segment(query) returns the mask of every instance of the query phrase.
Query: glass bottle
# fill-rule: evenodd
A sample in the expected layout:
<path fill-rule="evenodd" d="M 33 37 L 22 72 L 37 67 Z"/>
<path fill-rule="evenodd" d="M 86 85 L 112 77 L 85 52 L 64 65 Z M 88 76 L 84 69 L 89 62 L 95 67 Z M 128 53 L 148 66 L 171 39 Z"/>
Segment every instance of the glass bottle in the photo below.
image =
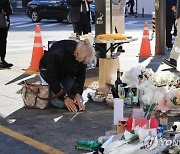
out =
<path fill-rule="evenodd" d="M 138 102 L 138 89 L 136 88 L 132 88 L 133 96 L 133 104 L 137 104 Z"/>
<path fill-rule="evenodd" d="M 128 89 L 128 92 L 126 98 L 126 107 L 131 108 L 133 107 L 133 95 L 134 95 L 130 86 Z"/>
<path fill-rule="evenodd" d="M 125 91 L 124 87 L 120 84 L 118 87 L 118 94 L 119 98 L 124 100 L 125 98 Z"/>
<path fill-rule="evenodd" d="M 168 118 L 166 112 L 166 110 L 161 110 L 160 116 L 159 119 L 159 126 L 163 128 L 163 131 L 168 129 Z"/>
<path fill-rule="evenodd" d="M 120 70 L 118 68 L 117 73 L 117 78 L 115 82 L 116 93 L 118 94 L 118 88 L 121 83 L 122 85 L 122 82 L 120 78 Z"/>
<path fill-rule="evenodd" d="M 92 151 L 96 150 L 99 146 L 100 145 L 98 141 L 99 140 L 92 141 L 80 140 L 82 141 L 77 141 L 75 145 L 75 148 L 78 149 Z"/>

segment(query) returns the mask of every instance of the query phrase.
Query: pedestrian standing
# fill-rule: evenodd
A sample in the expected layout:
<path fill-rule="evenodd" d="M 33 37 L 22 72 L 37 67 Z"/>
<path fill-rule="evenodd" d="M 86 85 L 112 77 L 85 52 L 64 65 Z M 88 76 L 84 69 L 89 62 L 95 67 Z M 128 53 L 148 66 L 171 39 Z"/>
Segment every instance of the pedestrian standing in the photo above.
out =
<path fill-rule="evenodd" d="M 129 5 L 127 6 L 130 7 L 130 14 L 129 12 L 130 15 L 135 17 L 136 19 L 137 15 L 135 15 L 134 11 L 134 7 L 135 3 L 134 0 L 130 0 L 125 4 Z"/>
<path fill-rule="evenodd" d="M 172 42 L 172 35 L 171 33 L 174 21 L 174 14 L 176 11 L 177 0 L 166 0 L 166 46 L 168 50 L 171 50 L 173 45 Z"/>
<path fill-rule="evenodd" d="M 124 15 L 126 0 L 112 0 L 112 25 L 113 31 L 124 34 L 124 28 L 125 30 L 124 22 L 125 24 L 124 19 Z"/>
<path fill-rule="evenodd" d="M 180 51 L 180 0 L 178 0 L 177 10 L 176 17 L 177 21 L 176 19 L 177 27 L 177 36 L 176 36 L 174 44 L 170 55 L 170 59 L 169 60 L 164 58 L 163 61 L 164 63 L 171 67 L 172 67 L 176 68 L 177 66 L 177 61 L 179 57 Z"/>
<path fill-rule="evenodd" d="M 70 10 L 68 16 L 69 21 L 72 23 L 73 27 L 74 33 L 79 34 L 77 35 L 88 34 L 90 31 L 91 33 L 91 25 L 90 21 L 91 23 L 90 16 L 90 6 L 89 6 L 92 1 L 93 3 L 93 0 L 67 0 L 67 2 L 70 6 Z"/>
<path fill-rule="evenodd" d="M 13 66 L 13 64 L 9 63 L 6 62 L 5 59 L 6 54 L 7 40 L 8 31 L 10 26 L 10 20 L 9 15 L 12 14 L 12 10 L 9 0 L 0 0 L 0 13 L 4 15 L 6 19 L 8 24 L 6 26 L 2 27 L 0 27 L 0 68 L 9 68 Z M 0 18 L 0 20 L 2 20 L 2 18 Z M 4 21 L 0 21 L 1 22 L 2 22 Z"/>

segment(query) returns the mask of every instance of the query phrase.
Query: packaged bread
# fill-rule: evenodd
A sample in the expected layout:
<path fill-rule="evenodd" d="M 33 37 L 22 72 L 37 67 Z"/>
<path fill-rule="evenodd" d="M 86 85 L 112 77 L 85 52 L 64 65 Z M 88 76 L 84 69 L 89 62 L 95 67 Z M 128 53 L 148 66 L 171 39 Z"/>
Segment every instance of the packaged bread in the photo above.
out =
<path fill-rule="evenodd" d="M 126 36 L 120 33 L 117 33 L 113 34 L 103 34 L 97 35 L 97 39 L 106 40 L 126 40 Z"/>

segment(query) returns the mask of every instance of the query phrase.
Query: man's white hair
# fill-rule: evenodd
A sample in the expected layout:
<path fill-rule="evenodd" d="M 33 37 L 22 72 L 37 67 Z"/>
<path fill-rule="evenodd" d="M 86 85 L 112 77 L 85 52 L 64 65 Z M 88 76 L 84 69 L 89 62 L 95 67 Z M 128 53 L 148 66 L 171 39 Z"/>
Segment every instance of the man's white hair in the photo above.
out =
<path fill-rule="evenodd" d="M 90 60 L 88 64 L 92 64 L 96 65 L 97 61 L 97 59 L 95 55 L 95 50 L 93 46 L 91 45 L 89 40 L 87 39 L 84 40 L 79 42 L 77 47 L 76 50 L 80 52 L 80 56 L 83 56 L 81 57 L 86 56 L 88 55 L 90 58 Z"/>

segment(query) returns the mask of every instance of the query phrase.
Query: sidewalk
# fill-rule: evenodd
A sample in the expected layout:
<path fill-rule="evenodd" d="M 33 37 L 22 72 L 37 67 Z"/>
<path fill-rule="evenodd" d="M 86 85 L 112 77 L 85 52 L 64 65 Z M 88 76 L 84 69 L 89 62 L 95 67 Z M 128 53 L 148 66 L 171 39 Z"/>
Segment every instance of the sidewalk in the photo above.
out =
<path fill-rule="evenodd" d="M 36 75 L 29 75 L 23 72 L 19 66 L 22 66 L 23 63 L 27 63 L 27 59 L 24 58 L 24 54 L 12 54 L 13 57 L 10 55 L 7 56 L 13 60 L 18 59 L 12 69 L 0 70 L 0 116 L 6 119 L 0 119 L 0 124 L 24 135 L 44 143 L 55 148 L 60 150 L 68 154 L 79 154 L 83 152 L 74 148 L 75 142 L 78 140 L 96 140 L 100 136 L 104 135 L 105 131 L 111 130 L 111 125 L 113 122 L 113 109 L 109 107 L 104 103 L 97 103 L 88 101 L 86 107 L 87 111 L 83 112 L 73 113 L 67 112 L 66 110 L 62 110 L 55 108 L 50 108 L 45 110 L 41 110 L 29 109 L 23 107 L 24 105 L 21 96 L 21 81 L 27 79 L 34 81 L 40 78 Z M 152 68 L 154 72 L 159 71 L 170 71 L 175 73 L 180 77 L 180 73 L 173 69 L 162 63 L 162 57 L 169 57 L 169 51 L 166 51 L 167 54 L 162 56 L 156 56 L 150 57 L 146 59 L 137 57 L 140 49 L 141 42 L 143 30 L 141 31 L 131 30 L 127 31 L 127 35 L 131 35 L 138 38 L 138 40 L 130 43 L 124 44 L 123 47 L 126 52 L 121 54 L 119 57 L 120 61 L 120 67 L 121 71 L 126 71 L 133 67 L 140 65 L 148 68 Z M 89 79 L 86 86 L 89 86 L 95 80 L 95 87 L 98 80 L 98 68 L 87 71 L 87 79 Z M 125 109 L 125 117 L 129 117 L 132 113 L 132 109 Z M 151 43 L 151 47 L 152 55 L 154 55 L 155 44 L 154 39 Z M 18 154 L 16 150 L 16 145 L 11 145 L 11 147 L 14 147 L 14 154 Z M 178 117 L 172 117 L 169 121 L 179 120 Z M 26 151 L 25 154 L 31 154 L 31 151 Z M 10 146 L 10 144 L 5 146 Z"/>

